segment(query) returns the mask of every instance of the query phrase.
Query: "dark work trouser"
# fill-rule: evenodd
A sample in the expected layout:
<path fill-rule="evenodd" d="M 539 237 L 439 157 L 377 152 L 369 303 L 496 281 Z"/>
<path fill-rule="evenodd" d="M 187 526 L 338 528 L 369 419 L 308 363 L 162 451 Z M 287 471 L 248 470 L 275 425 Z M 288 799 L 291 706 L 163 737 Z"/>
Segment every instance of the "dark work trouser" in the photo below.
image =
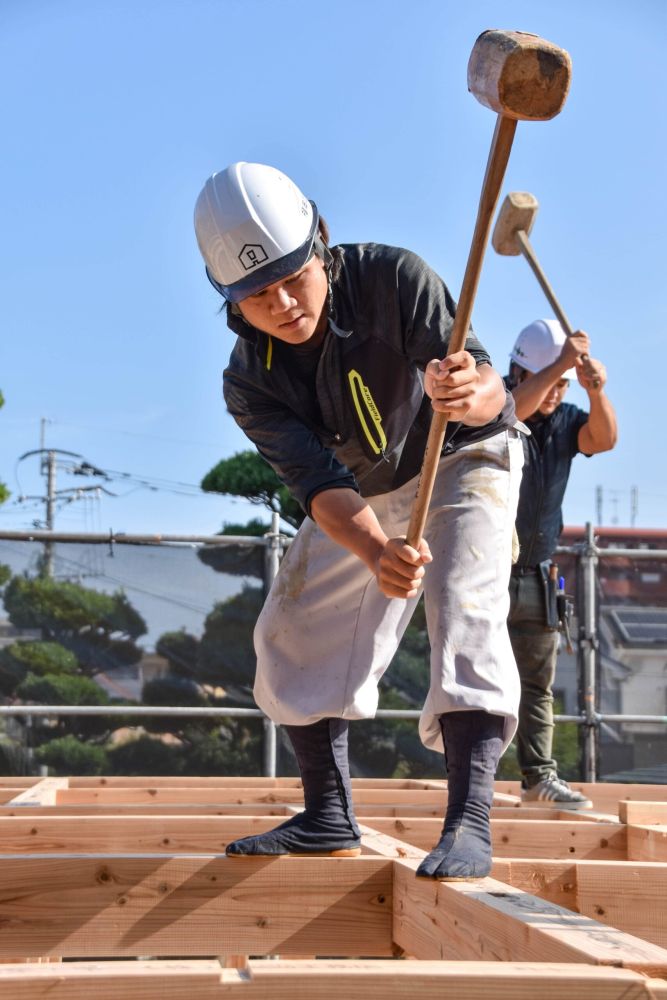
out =
<path fill-rule="evenodd" d="M 553 699 L 552 686 L 554 681 L 559 640 L 558 632 L 548 628 L 545 623 L 545 604 L 542 579 L 538 571 L 512 576 L 509 584 L 510 608 L 508 619 L 508 630 L 520 677 L 521 691 L 518 728 L 516 736 L 517 756 L 525 785 L 532 786 L 557 769 L 557 764 L 552 755 L 553 733 Z"/>

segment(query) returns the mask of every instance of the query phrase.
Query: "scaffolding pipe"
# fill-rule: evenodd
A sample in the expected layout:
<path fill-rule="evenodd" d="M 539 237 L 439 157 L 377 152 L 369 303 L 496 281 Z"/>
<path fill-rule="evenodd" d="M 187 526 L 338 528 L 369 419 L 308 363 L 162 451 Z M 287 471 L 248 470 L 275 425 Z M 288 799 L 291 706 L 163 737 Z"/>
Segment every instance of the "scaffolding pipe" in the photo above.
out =
<path fill-rule="evenodd" d="M 229 545 L 253 547 L 270 545 L 271 532 L 262 538 L 258 536 L 154 534 L 131 534 L 113 531 L 94 533 L 67 532 L 38 530 L 26 531 L 2 530 L 0 534 L 0 540 L 29 542 L 99 544 L 157 545 L 166 544 L 184 544 L 193 545 L 200 544 L 224 546 Z"/>
<path fill-rule="evenodd" d="M 598 734 L 599 726 L 597 712 L 597 651 L 598 647 L 597 626 L 597 594 L 596 585 L 597 551 L 594 541 L 592 525 L 589 521 L 586 525 L 586 540 L 579 549 L 579 562 L 581 570 L 581 586 L 577 588 L 577 601 L 579 628 L 578 657 L 580 669 L 580 707 L 584 718 L 583 727 L 583 781 L 588 782 L 596 782 L 597 776 Z"/>
<path fill-rule="evenodd" d="M 278 573 L 282 552 L 282 541 L 280 531 L 280 518 L 278 513 L 274 512 L 272 516 L 271 530 L 265 536 L 267 547 L 265 551 L 265 597 L 266 597 Z M 277 757 L 277 732 L 275 723 L 265 716 L 264 721 L 264 775 L 270 777 L 276 777 Z"/>
<path fill-rule="evenodd" d="M 260 709 L 227 706 L 211 707 L 191 707 L 132 705 L 79 705 L 75 706 L 63 705 L 30 705 L 0 705 L 0 717 L 65 715 L 72 716 L 128 716 L 145 717 L 149 716 L 202 718 L 233 717 L 266 718 Z M 604 714 L 595 713 L 595 723 L 607 722 L 653 724 L 667 724 L 667 715 L 638 715 Z M 392 720 L 418 720 L 422 714 L 420 710 L 402 710 L 378 709 L 373 718 Z M 588 725 L 588 719 L 583 715 L 555 714 L 553 718 L 555 722 Z"/>
<path fill-rule="evenodd" d="M 23 705 L 0 705 L 0 716 L 19 717 L 63 715 L 72 716 L 182 717 L 195 718 L 235 717 L 256 718 L 267 718 L 259 708 L 245 708 L 229 706 L 207 707 L 152 706 L 146 705 L 43 705 L 25 704 Z M 421 715 L 421 710 L 385 710 L 379 709 L 373 718 L 418 720 Z M 579 716 L 554 716 L 556 721 L 583 722 Z"/>

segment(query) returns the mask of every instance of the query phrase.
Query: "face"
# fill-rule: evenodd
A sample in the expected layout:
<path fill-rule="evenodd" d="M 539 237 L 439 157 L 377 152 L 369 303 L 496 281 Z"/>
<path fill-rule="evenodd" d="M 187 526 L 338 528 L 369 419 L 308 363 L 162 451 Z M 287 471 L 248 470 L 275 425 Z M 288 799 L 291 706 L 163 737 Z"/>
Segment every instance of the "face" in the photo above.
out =
<path fill-rule="evenodd" d="M 322 260 L 314 255 L 302 268 L 287 277 L 268 286 L 259 292 L 246 298 L 239 303 L 239 308 L 246 321 L 256 328 L 289 344 L 297 345 L 322 338 L 327 326 L 326 304 L 328 289 L 328 279 Z"/>
<path fill-rule="evenodd" d="M 569 385 L 569 380 L 565 378 L 560 378 L 550 386 L 537 412 L 544 416 L 549 416 L 556 410 L 563 400 L 566 391 Z M 519 376 L 519 382 L 523 382 L 533 374 L 524 369 Z"/>

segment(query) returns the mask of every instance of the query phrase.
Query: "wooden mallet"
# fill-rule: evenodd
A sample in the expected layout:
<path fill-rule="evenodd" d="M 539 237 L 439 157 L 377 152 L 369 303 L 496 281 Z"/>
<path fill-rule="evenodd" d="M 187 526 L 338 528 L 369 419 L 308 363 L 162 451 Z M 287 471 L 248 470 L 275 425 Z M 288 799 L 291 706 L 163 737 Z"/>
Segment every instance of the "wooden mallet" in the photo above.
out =
<path fill-rule="evenodd" d="M 499 254 L 514 256 L 523 255 L 531 268 L 565 333 L 569 338 L 575 332 L 537 259 L 529 238 L 539 205 L 535 196 L 528 192 L 510 192 L 505 198 L 499 211 L 492 237 L 492 245 Z M 594 378 L 593 384 L 596 389 L 599 385 L 599 380 Z M 587 354 L 581 354 L 583 362 L 589 360 Z"/>
<path fill-rule="evenodd" d="M 448 356 L 464 349 L 469 330 L 472 310 L 492 220 L 513 142 L 517 121 L 542 121 L 551 119 L 562 110 L 569 87 L 572 61 L 566 51 L 533 34 L 493 29 L 483 32 L 475 43 L 468 64 L 468 88 L 480 102 L 498 114 L 480 197 L 478 212 L 449 344 Z M 447 426 L 447 416 L 434 411 L 406 539 L 409 545 L 417 547 L 422 537 Z"/>

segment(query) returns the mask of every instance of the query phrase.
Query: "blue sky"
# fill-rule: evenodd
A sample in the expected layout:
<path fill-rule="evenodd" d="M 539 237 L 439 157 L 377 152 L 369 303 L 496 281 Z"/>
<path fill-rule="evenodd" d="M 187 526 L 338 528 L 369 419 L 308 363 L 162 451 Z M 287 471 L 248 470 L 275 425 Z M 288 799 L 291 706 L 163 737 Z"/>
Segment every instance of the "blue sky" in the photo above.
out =
<path fill-rule="evenodd" d="M 637 526 L 664 527 L 667 492 L 663 428 L 665 315 L 665 197 L 664 60 L 667 8 L 663 0 L 476 1 L 465 5 L 444 0 L 340 0 L 327 4 L 310 0 L 4 0 L 0 6 L 0 85 L 6 97 L 1 114 L 4 153 L 0 160 L 0 385 L 7 402 L 0 414 L 0 476 L 15 494 L 0 511 L 0 527 L 25 529 L 44 513 L 39 503 L 16 503 L 18 495 L 43 495 L 36 458 L 17 459 L 40 444 L 40 418 L 46 418 L 46 444 L 80 454 L 99 468 L 130 475 L 105 485 L 119 496 L 71 503 L 57 512 L 58 528 L 202 534 L 258 513 L 247 504 L 196 495 L 192 488 L 219 459 L 249 446 L 223 408 L 219 381 L 233 341 L 203 271 L 192 229 L 193 204 L 206 176 L 238 158 L 274 164 L 289 173 L 328 218 L 334 242 L 374 240 L 408 246 L 438 270 L 458 297 L 495 117 L 466 91 L 466 65 L 475 38 L 489 26 L 533 31 L 568 49 L 573 59 L 573 85 L 563 113 L 549 123 L 520 123 L 503 191 L 528 190 L 541 202 L 531 241 L 571 321 L 591 334 L 593 353 L 609 366 L 609 394 L 619 412 L 620 442 L 614 453 L 575 462 L 565 505 L 566 523 L 596 520 L 595 488 L 603 486 L 603 523 L 629 524 L 631 488 L 638 487 Z M 499 256 L 488 250 L 473 316 L 475 328 L 502 373 L 515 335 L 529 321 L 552 314 L 524 260 Z M 92 484 L 59 470 L 58 488 Z M 576 387 L 569 397 L 584 406 L 586 396 Z"/>

